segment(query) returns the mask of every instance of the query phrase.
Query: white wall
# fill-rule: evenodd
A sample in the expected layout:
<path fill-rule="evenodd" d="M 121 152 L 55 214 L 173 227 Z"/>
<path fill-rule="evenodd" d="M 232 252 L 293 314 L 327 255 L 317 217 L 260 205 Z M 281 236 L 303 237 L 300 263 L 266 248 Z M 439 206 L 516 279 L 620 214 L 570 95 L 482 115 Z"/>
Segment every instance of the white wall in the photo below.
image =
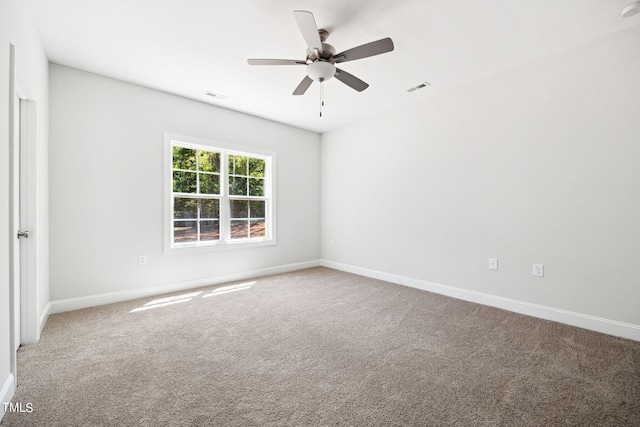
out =
<path fill-rule="evenodd" d="M 7 382 L 10 377 L 10 368 L 9 273 L 9 150 L 10 44 L 15 46 L 17 69 L 20 79 L 27 88 L 29 98 L 37 103 L 37 133 L 35 151 L 35 158 L 30 159 L 30 164 L 36 164 L 39 169 L 36 175 L 34 202 L 36 223 L 30 225 L 33 237 L 27 244 L 38 242 L 38 253 L 36 259 L 30 262 L 36 262 L 35 281 L 38 289 L 39 313 L 44 315 L 49 299 L 48 268 L 48 178 L 47 174 L 48 108 L 48 64 L 39 37 L 25 3 L 18 1 L 0 0 L 0 130 L 0 209 L 0 278 L 0 401 L 4 402 L 12 396 L 7 395 Z M 5 411 L 0 406 L 0 419 Z"/>
<path fill-rule="evenodd" d="M 322 259 L 346 267 L 385 273 L 453 287 L 481 295 L 489 295 L 640 326 L 640 120 L 640 25 L 420 101 L 412 105 L 322 135 L 321 201 Z M 533 263 L 545 264 L 545 278 L 532 277 Z M 488 271 L 488 258 L 499 258 L 499 271 Z"/>
<path fill-rule="evenodd" d="M 114 292 L 119 293 L 179 283 L 209 279 L 285 265 L 319 260 L 319 135 L 232 111 L 55 64 L 50 65 L 51 142 L 50 151 L 51 201 L 51 300 L 56 301 Z M 277 245 L 193 254 L 164 255 L 163 190 L 163 135 L 164 131 L 275 152 L 277 160 Z M 148 254 L 147 266 L 138 266 L 138 254 Z"/>

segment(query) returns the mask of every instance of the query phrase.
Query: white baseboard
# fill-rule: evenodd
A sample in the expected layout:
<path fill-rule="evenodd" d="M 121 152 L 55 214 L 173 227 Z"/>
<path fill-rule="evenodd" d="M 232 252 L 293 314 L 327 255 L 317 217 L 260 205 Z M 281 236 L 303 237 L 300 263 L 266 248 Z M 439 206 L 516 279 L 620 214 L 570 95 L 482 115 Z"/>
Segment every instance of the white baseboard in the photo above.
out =
<path fill-rule="evenodd" d="M 470 290 L 450 286 L 428 281 L 392 274 L 326 260 L 321 260 L 321 265 L 330 268 L 415 288 L 448 296 L 455 298 L 498 308 L 518 313 L 553 321 L 637 341 L 640 341 L 640 325 L 636 325 L 565 310 L 526 302 Z"/>
<path fill-rule="evenodd" d="M 52 306 L 51 302 L 49 302 L 45 308 L 45 310 L 41 313 L 39 326 L 38 335 L 37 339 L 39 340 L 41 334 L 48 319 L 50 314 L 51 314 Z"/>
<path fill-rule="evenodd" d="M 0 421 L 2 420 L 5 414 L 5 409 L 3 403 L 10 403 L 15 393 L 15 389 L 14 386 L 15 382 L 13 374 L 9 374 L 5 381 L 3 386 L 0 392 Z"/>
<path fill-rule="evenodd" d="M 52 314 L 125 301 L 168 293 L 175 292 L 230 282 L 240 280 L 244 280 L 273 274 L 277 274 L 314 267 L 320 266 L 320 260 L 314 260 L 303 262 L 266 268 L 195 280 L 137 289 L 128 290 L 60 300 L 50 302 L 50 313 Z"/>

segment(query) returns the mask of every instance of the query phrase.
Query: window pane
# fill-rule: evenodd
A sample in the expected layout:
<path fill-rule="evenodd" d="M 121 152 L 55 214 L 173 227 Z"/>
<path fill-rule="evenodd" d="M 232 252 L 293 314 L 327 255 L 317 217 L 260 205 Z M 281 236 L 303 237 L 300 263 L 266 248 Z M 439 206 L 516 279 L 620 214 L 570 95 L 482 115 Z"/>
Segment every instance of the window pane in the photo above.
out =
<path fill-rule="evenodd" d="M 249 224 L 247 220 L 231 220 L 231 239 L 246 238 L 250 235 L 248 234 L 249 228 Z"/>
<path fill-rule="evenodd" d="M 231 218 L 248 218 L 248 213 L 249 201 L 245 200 L 231 200 L 230 202 L 231 214 Z"/>
<path fill-rule="evenodd" d="M 191 242 L 197 241 L 197 221 L 174 221 L 174 242 L 178 243 Z"/>
<path fill-rule="evenodd" d="M 265 161 L 261 159 L 251 158 L 249 160 L 249 175 L 255 177 L 264 177 Z"/>
<path fill-rule="evenodd" d="M 196 150 L 186 148 L 178 147 L 172 147 L 173 159 L 173 169 L 181 169 L 196 170 Z"/>
<path fill-rule="evenodd" d="M 205 151 L 199 151 L 199 171 L 213 172 L 220 173 L 220 153 L 211 152 Z"/>
<path fill-rule="evenodd" d="M 197 173 L 191 172 L 173 171 L 173 192 L 186 193 L 196 193 L 197 189 Z"/>
<path fill-rule="evenodd" d="M 237 177 L 229 177 L 229 195 L 247 195 L 247 178 Z"/>
<path fill-rule="evenodd" d="M 229 155 L 229 174 L 234 175 L 239 175 L 248 176 L 248 158 L 241 156 L 235 156 Z"/>
<path fill-rule="evenodd" d="M 219 175 L 207 174 L 200 174 L 200 194 L 220 194 L 220 179 Z"/>
<path fill-rule="evenodd" d="M 250 237 L 253 238 L 265 237 L 266 233 L 265 221 L 263 220 L 259 220 L 261 221 L 251 221 L 250 224 Z"/>
<path fill-rule="evenodd" d="M 206 219 L 215 219 L 219 218 L 219 200 L 215 199 L 200 199 L 201 203 L 201 212 L 200 217 Z"/>
<path fill-rule="evenodd" d="M 270 216 L 275 207 L 270 197 L 272 191 L 267 169 L 272 161 L 270 157 L 204 145 L 173 140 L 170 145 L 172 166 L 171 171 L 172 185 L 169 200 L 172 207 L 171 227 L 173 238 L 171 245 L 177 248 L 182 246 L 219 245 L 224 246 L 229 243 L 244 245 L 246 241 L 262 241 L 273 236 L 273 230 L 267 230 L 267 221 L 276 221 Z"/>
<path fill-rule="evenodd" d="M 219 225 L 219 221 L 215 220 L 207 221 L 201 221 L 200 225 L 200 229 L 201 233 L 200 240 L 203 241 L 220 240 Z"/>
<path fill-rule="evenodd" d="M 265 201 L 253 200 L 254 201 L 250 201 L 250 218 L 265 218 Z"/>
<path fill-rule="evenodd" d="M 174 218 L 178 219 L 183 218 L 197 218 L 197 212 L 198 200 L 191 198 L 174 198 Z"/>
<path fill-rule="evenodd" d="M 264 180 L 261 178 L 249 178 L 249 195 L 252 196 L 262 196 L 264 195 L 263 184 Z"/>

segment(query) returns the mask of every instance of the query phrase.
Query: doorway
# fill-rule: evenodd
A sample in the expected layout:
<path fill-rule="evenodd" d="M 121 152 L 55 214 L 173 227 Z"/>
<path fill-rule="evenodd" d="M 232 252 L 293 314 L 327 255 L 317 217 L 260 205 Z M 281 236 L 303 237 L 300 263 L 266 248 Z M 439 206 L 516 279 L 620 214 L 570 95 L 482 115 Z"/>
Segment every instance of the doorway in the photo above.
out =
<path fill-rule="evenodd" d="M 39 336 L 39 323 L 35 258 L 36 260 L 35 217 L 35 197 L 36 103 L 29 98 L 29 88 L 21 76 L 25 74 L 17 65 L 14 46 L 10 45 L 10 120 L 9 169 L 10 183 L 9 187 L 10 217 L 10 262 L 9 266 L 10 282 L 9 290 L 10 304 L 10 345 L 11 351 L 10 364 L 15 383 L 17 377 L 17 352 L 21 344 L 38 342 Z"/>
<path fill-rule="evenodd" d="M 17 367 L 17 351 L 21 343 L 20 332 L 21 282 L 20 278 L 21 268 L 21 248 L 19 235 L 20 227 L 20 130 L 21 117 L 20 110 L 21 99 L 17 90 L 15 79 L 15 49 L 11 45 L 11 85 L 12 89 L 10 105 L 10 146 L 9 157 L 10 179 L 10 278 L 10 321 L 11 371 L 15 382 Z"/>

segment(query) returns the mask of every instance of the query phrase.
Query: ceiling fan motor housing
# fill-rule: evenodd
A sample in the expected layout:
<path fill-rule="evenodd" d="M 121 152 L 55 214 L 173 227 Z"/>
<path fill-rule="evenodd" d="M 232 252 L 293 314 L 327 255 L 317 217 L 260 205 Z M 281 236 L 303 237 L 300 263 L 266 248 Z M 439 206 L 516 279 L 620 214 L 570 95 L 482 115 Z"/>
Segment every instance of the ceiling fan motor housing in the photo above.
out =
<path fill-rule="evenodd" d="M 315 51 L 307 49 L 307 59 L 313 61 L 317 59 L 331 60 L 336 53 L 335 48 L 331 45 L 323 42 L 322 45 L 323 52 L 319 54 L 319 58 Z"/>

